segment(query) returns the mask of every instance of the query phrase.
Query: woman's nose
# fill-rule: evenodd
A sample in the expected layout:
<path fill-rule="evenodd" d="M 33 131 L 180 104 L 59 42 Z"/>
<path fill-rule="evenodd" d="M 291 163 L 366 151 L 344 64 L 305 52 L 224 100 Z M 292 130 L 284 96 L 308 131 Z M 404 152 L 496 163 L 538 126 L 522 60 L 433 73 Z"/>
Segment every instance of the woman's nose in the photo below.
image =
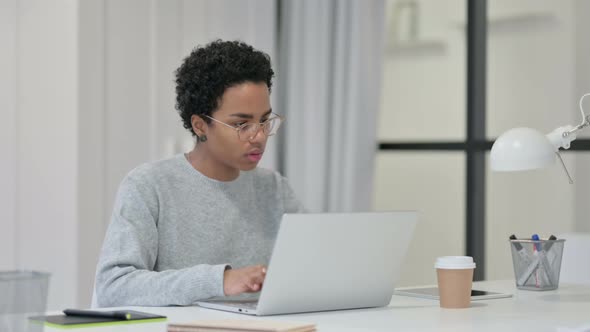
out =
<path fill-rule="evenodd" d="M 255 135 L 251 137 L 250 141 L 252 142 L 256 142 L 265 141 L 269 137 L 264 133 L 263 126 L 259 126 L 257 131 L 256 131 Z"/>

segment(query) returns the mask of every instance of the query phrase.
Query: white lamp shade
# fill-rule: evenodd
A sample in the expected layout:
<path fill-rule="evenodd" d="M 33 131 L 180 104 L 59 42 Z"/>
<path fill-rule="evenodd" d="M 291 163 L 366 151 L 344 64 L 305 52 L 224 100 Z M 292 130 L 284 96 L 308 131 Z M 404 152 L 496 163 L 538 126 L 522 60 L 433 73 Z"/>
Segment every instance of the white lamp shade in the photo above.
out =
<path fill-rule="evenodd" d="M 547 136 L 534 129 L 522 127 L 509 130 L 496 139 L 492 147 L 490 157 L 491 169 L 495 171 L 517 171 L 541 168 L 549 166 L 554 163 L 556 149 Z"/>

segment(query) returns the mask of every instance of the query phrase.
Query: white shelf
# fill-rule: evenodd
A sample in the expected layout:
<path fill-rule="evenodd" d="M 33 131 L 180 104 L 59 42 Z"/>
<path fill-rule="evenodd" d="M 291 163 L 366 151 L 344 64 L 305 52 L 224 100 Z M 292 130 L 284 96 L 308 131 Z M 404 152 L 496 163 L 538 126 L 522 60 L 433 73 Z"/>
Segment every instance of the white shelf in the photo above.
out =
<path fill-rule="evenodd" d="M 525 26 L 533 24 L 548 23 L 556 20 L 555 14 L 551 12 L 530 12 L 528 13 L 522 13 L 498 16 L 492 16 L 488 18 L 488 28 L 491 29 L 498 27 L 511 26 L 516 26 L 520 25 Z M 466 28 L 466 22 L 462 22 L 458 24 L 458 28 Z"/>
<path fill-rule="evenodd" d="M 417 40 L 415 41 L 399 41 L 393 42 L 389 45 L 387 45 L 386 50 L 387 55 L 399 56 L 428 55 L 444 55 L 446 48 L 446 42 L 439 40 Z"/>

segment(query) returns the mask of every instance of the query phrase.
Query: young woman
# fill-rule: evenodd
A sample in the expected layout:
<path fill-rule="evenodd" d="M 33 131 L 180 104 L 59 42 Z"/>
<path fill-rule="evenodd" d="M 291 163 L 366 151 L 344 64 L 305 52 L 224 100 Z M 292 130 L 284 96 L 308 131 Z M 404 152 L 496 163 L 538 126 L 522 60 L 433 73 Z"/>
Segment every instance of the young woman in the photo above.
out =
<path fill-rule="evenodd" d="M 169 159 L 141 165 L 129 173 L 120 185 L 110 225 L 107 231 L 97 269 L 96 282 L 96 303 L 100 306 L 138 305 L 143 306 L 188 305 L 202 299 L 260 291 L 263 284 L 266 270 L 282 214 L 302 212 L 303 208 L 294 195 L 285 178 L 275 172 L 256 167 L 263 155 L 268 137 L 274 135 L 283 119 L 272 111 L 269 97 L 274 74 L 268 55 L 240 42 L 216 41 L 202 47 L 198 47 L 185 59 L 176 73 L 177 107 L 185 127 L 194 135 L 197 143 L 192 151 Z"/>

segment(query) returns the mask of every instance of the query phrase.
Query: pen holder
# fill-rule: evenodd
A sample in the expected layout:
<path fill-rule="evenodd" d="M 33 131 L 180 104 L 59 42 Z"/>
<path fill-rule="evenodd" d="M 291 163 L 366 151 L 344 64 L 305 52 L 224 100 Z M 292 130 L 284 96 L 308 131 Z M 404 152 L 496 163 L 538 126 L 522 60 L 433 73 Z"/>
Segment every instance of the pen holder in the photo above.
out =
<path fill-rule="evenodd" d="M 554 240 L 530 240 L 518 239 L 516 240 L 510 240 L 512 257 L 516 283 L 516 288 L 524 290 L 534 290 L 539 291 L 558 289 L 561 264 L 564 245 L 564 239 Z"/>
<path fill-rule="evenodd" d="M 44 314 L 46 308 L 49 279 L 49 274 L 47 273 L 28 271 L 0 271 L 0 331 L 23 332 L 32 332 L 43 331 L 43 325 L 34 323 L 29 321 L 28 317 L 36 315 Z"/>

